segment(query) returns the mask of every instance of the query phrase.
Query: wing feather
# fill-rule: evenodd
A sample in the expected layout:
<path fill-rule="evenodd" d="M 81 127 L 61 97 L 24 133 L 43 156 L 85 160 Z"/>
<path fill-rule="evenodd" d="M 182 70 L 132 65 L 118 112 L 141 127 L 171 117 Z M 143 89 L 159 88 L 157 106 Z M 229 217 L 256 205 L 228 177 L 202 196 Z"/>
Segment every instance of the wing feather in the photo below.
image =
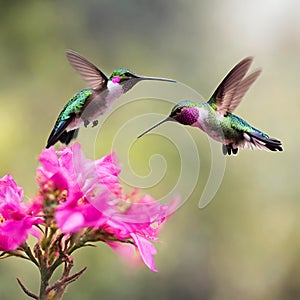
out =
<path fill-rule="evenodd" d="M 73 67 L 83 78 L 92 89 L 98 90 L 104 88 L 106 85 L 108 80 L 107 76 L 92 63 L 85 58 L 79 54 L 72 50 L 67 50 L 66 52 L 66 56 L 69 62 Z"/>
<path fill-rule="evenodd" d="M 234 90 L 234 92 L 233 96 L 228 103 L 224 103 L 224 107 L 227 108 L 226 111 L 227 113 L 231 113 L 235 110 L 250 87 L 255 81 L 257 79 L 261 72 L 261 70 L 256 70 L 258 71 L 253 72 L 239 83 Z"/>
<path fill-rule="evenodd" d="M 253 60 L 253 57 L 247 57 L 237 64 L 226 76 L 219 85 L 213 94 L 208 102 L 210 104 L 215 108 L 218 113 L 225 115 L 234 111 L 234 109 L 240 104 L 241 100 L 249 88 L 257 78 L 261 71 L 259 70 L 255 72 L 244 78 Z"/>

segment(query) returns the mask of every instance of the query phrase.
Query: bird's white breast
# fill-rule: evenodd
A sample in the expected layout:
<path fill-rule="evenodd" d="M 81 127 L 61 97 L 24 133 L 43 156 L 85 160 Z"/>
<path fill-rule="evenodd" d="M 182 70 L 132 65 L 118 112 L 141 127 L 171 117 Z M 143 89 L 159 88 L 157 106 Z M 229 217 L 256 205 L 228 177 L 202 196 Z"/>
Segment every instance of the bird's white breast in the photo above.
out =
<path fill-rule="evenodd" d="M 121 85 L 117 83 L 113 83 L 112 81 L 109 81 L 107 85 L 108 93 L 106 99 L 106 104 L 108 108 L 112 105 L 112 103 L 120 97 L 123 93 L 123 89 Z"/>
<path fill-rule="evenodd" d="M 85 110 L 81 116 L 82 121 L 83 120 L 87 120 L 90 122 L 96 120 L 105 113 L 109 110 L 114 101 L 116 101 L 123 93 L 122 85 L 109 81 L 107 85 L 107 90 L 102 93 L 93 99 L 85 109 Z"/>
<path fill-rule="evenodd" d="M 206 132 L 206 123 L 208 118 L 209 112 L 207 109 L 202 108 L 198 108 L 199 112 L 199 113 L 197 121 L 193 124 L 192 125 L 193 127 L 197 127 L 201 129 Z"/>
<path fill-rule="evenodd" d="M 204 131 L 205 132 L 212 138 L 217 141 L 222 142 L 224 141 L 224 135 L 222 129 L 220 125 L 220 119 L 213 113 L 211 113 L 210 108 L 205 108 L 201 107 L 200 109 L 199 107 L 199 113 L 198 120 L 191 126 L 197 127 Z M 224 116 L 220 116 L 221 119 Z"/>

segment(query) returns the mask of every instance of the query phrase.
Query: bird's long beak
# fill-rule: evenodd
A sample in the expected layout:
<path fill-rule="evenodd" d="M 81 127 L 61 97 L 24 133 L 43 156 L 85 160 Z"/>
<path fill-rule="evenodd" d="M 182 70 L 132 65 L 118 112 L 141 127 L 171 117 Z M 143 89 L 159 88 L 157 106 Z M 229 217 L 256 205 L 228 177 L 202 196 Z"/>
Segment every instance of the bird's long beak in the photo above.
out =
<path fill-rule="evenodd" d="M 158 123 L 148 129 L 138 136 L 137 138 L 141 138 L 141 137 L 155 128 L 168 121 L 175 121 L 172 117 L 168 116 L 168 117 L 164 119 Z"/>
<path fill-rule="evenodd" d="M 135 78 L 139 81 L 147 80 L 151 81 L 149 80 L 156 81 L 162 81 L 176 83 L 176 80 L 166 78 L 150 77 L 135 75 Z"/>

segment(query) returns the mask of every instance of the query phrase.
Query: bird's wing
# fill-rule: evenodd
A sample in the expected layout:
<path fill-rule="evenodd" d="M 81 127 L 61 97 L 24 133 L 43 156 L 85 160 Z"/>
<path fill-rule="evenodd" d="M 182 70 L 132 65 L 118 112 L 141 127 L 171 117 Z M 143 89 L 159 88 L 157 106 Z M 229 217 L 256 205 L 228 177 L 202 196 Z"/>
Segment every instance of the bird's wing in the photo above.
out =
<path fill-rule="evenodd" d="M 66 56 L 69 62 L 73 67 L 75 70 L 79 72 L 79 73 L 92 89 L 98 90 L 104 88 L 106 85 L 108 80 L 107 76 L 92 63 L 85 58 L 79 54 L 72 50 L 67 50 L 66 52 Z"/>
<path fill-rule="evenodd" d="M 224 104 L 225 108 L 226 106 L 228 107 L 227 112 L 232 113 L 239 104 L 246 93 L 250 87 L 261 73 L 261 70 L 257 70 L 245 78 L 236 86 L 232 99 L 231 98 L 228 104 L 230 104 L 228 106 Z"/>
<path fill-rule="evenodd" d="M 60 137 L 63 133 L 72 120 L 72 116 L 71 115 L 68 119 L 62 120 L 57 122 L 54 127 L 48 139 L 47 143 L 46 148 L 48 148 L 58 142 Z"/>
<path fill-rule="evenodd" d="M 259 70 L 255 71 L 245 78 L 244 78 L 253 60 L 253 57 L 247 57 L 237 64 L 227 75 L 219 85 L 213 94 L 208 102 L 217 112 L 225 116 L 229 113 L 232 113 L 239 104 L 247 91 L 259 75 L 261 71 Z"/>

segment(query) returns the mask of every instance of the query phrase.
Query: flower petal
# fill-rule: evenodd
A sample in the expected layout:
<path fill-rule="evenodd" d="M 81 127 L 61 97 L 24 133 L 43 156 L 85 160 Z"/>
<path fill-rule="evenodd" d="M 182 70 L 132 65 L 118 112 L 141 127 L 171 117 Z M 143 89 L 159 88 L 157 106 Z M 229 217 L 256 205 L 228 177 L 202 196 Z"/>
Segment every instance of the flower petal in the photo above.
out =
<path fill-rule="evenodd" d="M 153 257 L 153 255 L 156 255 L 157 253 L 156 249 L 152 243 L 145 238 L 139 235 L 137 235 L 133 233 L 130 234 L 133 239 L 135 244 L 138 249 L 141 256 L 144 262 L 147 266 L 150 269 L 155 272 L 158 272 L 158 270 L 156 269 Z"/>
<path fill-rule="evenodd" d="M 63 232 L 67 233 L 71 232 L 75 232 L 84 227 L 84 218 L 81 212 L 75 212 L 68 210 L 60 210 L 56 212 L 56 221 L 59 227 Z"/>

